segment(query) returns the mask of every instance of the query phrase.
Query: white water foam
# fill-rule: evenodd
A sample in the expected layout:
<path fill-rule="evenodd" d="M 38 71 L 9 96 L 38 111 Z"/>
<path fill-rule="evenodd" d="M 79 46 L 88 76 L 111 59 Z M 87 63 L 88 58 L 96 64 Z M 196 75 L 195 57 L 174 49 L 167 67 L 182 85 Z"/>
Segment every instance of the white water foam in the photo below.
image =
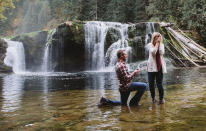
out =
<path fill-rule="evenodd" d="M 13 72 L 18 73 L 25 72 L 25 56 L 23 44 L 21 42 L 8 40 L 9 39 L 4 39 L 8 44 L 8 46 L 5 59 L 4 58 L 4 63 L 7 65 L 12 67 L 13 71 Z"/>

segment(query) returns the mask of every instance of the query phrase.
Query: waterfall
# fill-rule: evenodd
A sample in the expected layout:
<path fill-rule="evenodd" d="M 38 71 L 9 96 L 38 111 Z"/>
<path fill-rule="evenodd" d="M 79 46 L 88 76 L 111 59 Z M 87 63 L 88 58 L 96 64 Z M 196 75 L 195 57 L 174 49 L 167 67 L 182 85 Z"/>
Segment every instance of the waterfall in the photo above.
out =
<path fill-rule="evenodd" d="M 5 59 L 4 58 L 4 63 L 7 65 L 12 67 L 14 72 L 17 73 L 25 72 L 25 56 L 23 44 L 21 42 L 13 41 L 5 39 L 5 40 L 8 44 L 8 46 Z"/>
<path fill-rule="evenodd" d="M 47 43 L 44 45 L 46 46 L 45 49 L 42 63 L 41 70 L 43 72 L 51 72 L 52 70 L 52 46 L 51 41 L 52 43 L 52 38 L 56 31 L 56 29 L 52 30 L 48 35 L 47 39 Z"/>
<path fill-rule="evenodd" d="M 153 32 L 155 32 L 154 23 L 150 22 L 148 23 L 146 23 L 146 32 L 145 41 L 145 45 L 149 43 L 151 40 Z"/>
<path fill-rule="evenodd" d="M 100 70 L 105 68 L 105 55 L 104 53 L 106 34 L 107 36 L 108 29 L 112 28 L 117 30 L 119 31 L 121 36 L 120 40 L 119 40 L 111 45 L 108 50 L 106 54 L 106 57 L 109 57 L 109 60 L 112 62 L 108 65 L 112 65 L 114 63 L 117 49 L 121 48 L 125 48 L 125 50 L 128 46 L 128 44 L 126 38 L 128 38 L 127 29 L 128 31 L 128 25 L 115 22 L 105 22 L 93 21 L 89 21 L 91 22 L 87 22 L 84 27 L 85 31 L 85 42 L 86 62 L 86 69 L 93 70 Z"/>
<path fill-rule="evenodd" d="M 131 51 L 131 47 L 128 46 L 128 44 L 127 40 L 118 40 L 118 41 L 112 44 L 109 48 L 106 53 L 105 59 L 107 60 L 107 65 L 110 67 L 115 65 L 117 61 L 117 55 L 116 55 L 118 50 L 121 49 L 125 50 L 127 53 L 128 57 L 127 61 L 131 59 L 129 58 Z"/>
<path fill-rule="evenodd" d="M 149 43 L 151 42 L 153 32 L 155 32 L 154 23 L 150 22 L 149 22 L 147 23 L 146 24 L 146 29 L 145 42 L 145 46 Z M 146 60 L 149 56 L 149 54 L 147 50 L 145 48 L 145 58 Z"/>

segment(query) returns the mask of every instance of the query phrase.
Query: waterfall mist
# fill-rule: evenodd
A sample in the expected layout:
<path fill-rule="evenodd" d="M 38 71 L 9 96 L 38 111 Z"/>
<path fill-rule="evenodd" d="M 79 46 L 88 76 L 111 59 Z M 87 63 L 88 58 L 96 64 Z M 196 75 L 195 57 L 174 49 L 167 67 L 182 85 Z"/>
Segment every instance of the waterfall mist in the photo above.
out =
<path fill-rule="evenodd" d="M 155 31 L 154 23 L 150 22 L 146 23 L 146 29 L 145 42 L 145 46 L 149 43 L 151 42 L 152 36 L 152 35 Z M 146 60 L 149 56 L 147 49 L 145 49 L 145 58 Z"/>
<path fill-rule="evenodd" d="M 54 34 L 56 31 L 56 29 L 55 29 L 49 33 L 47 39 L 47 43 L 45 45 L 44 56 L 43 56 L 41 68 L 41 72 L 50 72 L 54 71 L 52 69 L 52 45 L 51 41 L 52 43 L 52 38 Z"/>
<path fill-rule="evenodd" d="M 126 40 L 128 37 L 127 30 L 128 32 L 128 25 L 115 22 L 105 22 L 93 21 L 89 21 L 91 22 L 87 22 L 84 27 L 85 31 L 85 47 L 86 65 L 85 65 L 87 70 L 100 70 L 105 69 L 105 66 L 113 66 L 115 62 L 117 59 L 116 54 L 117 50 L 121 49 L 125 49 L 129 53 L 130 48 L 129 48 L 127 40 Z M 119 40 L 110 45 L 110 46 L 106 52 L 105 50 L 105 43 L 106 43 L 105 39 L 109 29 L 111 29 L 111 28 L 117 30 L 120 34 L 120 36 Z"/>
<path fill-rule="evenodd" d="M 5 40 L 8 44 L 8 46 L 5 59 L 4 58 L 4 63 L 9 66 L 11 66 L 14 72 L 17 73 L 25 72 L 25 56 L 23 44 L 21 42 L 13 41 L 5 39 Z"/>
<path fill-rule="evenodd" d="M 46 27 L 48 22 L 51 18 L 51 15 L 49 3 L 47 0 L 41 1 L 43 0 L 36 0 L 34 1 L 28 0 L 23 3 L 22 11 L 21 15 L 22 17 L 21 25 L 15 30 L 15 34 L 26 33 L 41 30 Z"/>

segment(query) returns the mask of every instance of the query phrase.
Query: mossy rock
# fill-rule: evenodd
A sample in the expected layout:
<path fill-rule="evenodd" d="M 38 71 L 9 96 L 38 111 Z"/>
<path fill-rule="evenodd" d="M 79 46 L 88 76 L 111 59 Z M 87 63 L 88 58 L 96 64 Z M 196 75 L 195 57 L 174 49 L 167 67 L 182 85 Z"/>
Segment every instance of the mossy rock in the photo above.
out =
<path fill-rule="evenodd" d="M 48 31 L 37 31 L 39 32 L 34 32 L 22 34 L 15 37 L 10 40 L 18 41 L 22 42 L 24 47 L 25 52 L 25 56 L 26 68 L 27 70 L 31 70 L 33 71 L 38 70 L 39 66 L 38 68 L 37 65 L 41 65 L 43 56 L 44 54 L 44 50 L 47 40 Z"/>
<path fill-rule="evenodd" d="M 80 21 L 74 21 L 70 22 L 66 22 L 58 26 L 55 33 L 54 32 L 52 43 L 51 41 L 52 47 L 52 60 L 54 71 L 70 71 L 68 72 L 75 71 L 79 71 L 84 69 L 84 57 L 85 53 L 84 44 L 85 39 L 84 36 L 84 22 Z"/>
<path fill-rule="evenodd" d="M 128 43 L 129 45 L 132 49 L 132 62 L 135 62 L 139 60 L 144 60 L 145 58 L 145 45 L 143 40 L 142 42 L 142 38 L 141 36 L 137 36 L 132 39 L 128 39 Z"/>
<path fill-rule="evenodd" d="M 109 28 L 106 35 L 105 46 L 105 51 L 104 49 L 105 54 L 107 50 L 114 42 L 117 42 L 120 38 L 121 40 L 121 35 L 120 31 L 114 28 Z"/>
<path fill-rule="evenodd" d="M 6 55 L 6 50 L 8 47 L 7 41 L 6 43 L 3 39 L 0 38 L 0 72 L 3 73 L 1 72 L 7 73 L 8 72 L 12 72 L 12 68 L 4 64 L 4 62 L 3 62 Z"/>
<path fill-rule="evenodd" d="M 133 38 L 137 36 L 143 36 L 144 35 L 145 37 L 146 25 L 145 23 L 137 23 L 135 24 L 131 24 L 128 28 L 128 38 Z"/>

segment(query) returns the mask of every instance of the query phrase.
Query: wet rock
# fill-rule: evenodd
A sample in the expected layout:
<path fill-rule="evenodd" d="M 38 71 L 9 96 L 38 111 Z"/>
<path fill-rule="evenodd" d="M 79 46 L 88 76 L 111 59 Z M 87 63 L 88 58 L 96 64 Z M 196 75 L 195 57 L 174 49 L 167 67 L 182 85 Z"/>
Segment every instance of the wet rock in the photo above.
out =
<path fill-rule="evenodd" d="M 12 72 L 12 68 L 4 64 L 4 59 L 6 55 L 6 50 L 8 46 L 8 44 L 2 39 L 0 39 L 0 70 L 1 74 L 3 72 L 7 73 L 5 72 Z"/>
<path fill-rule="evenodd" d="M 48 31 L 41 31 L 37 32 L 27 33 L 20 35 L 19 35 L 11 39 L 11 40 L 18 41 L 22 42 L 24 46 L 25 55 L 26 69 L 28 70 L 32 70 L 34 71 L 38 69 L 40 67 L 36 66 L 38 65 L 40 66 L 42 62 L 42 57 L 43 59 L 45 45 L 47 41 L 47 37 Z"/>
<path fill-rule="evenodd" d="M 114 28 L 109 28 L 107 34 L 106 35 L 105 52 L 104 50 L 105 54 L 107 50 L 110 46 L 112 44 L 120 39 L 121 37 L 120 31 Z"/>
<path fill-rule="evenodd" d="M 142 36 L 137 36 L 132 39 L 127 40 L 129 41 L 129 46 L 133 47 L 132 48 L 132 59 L 134 62 L 138 60 L 144 60 L 145 58 L 145 43 L 142 39 Z"/>
<path fill-rule="evenodd" d="M 77 21 L 73 22 L 66 22 L 62 24 L 57 27 L 56 32 L 53 36 L 52 47 L 52 63 L 54 64 L 53 67 L 54 71 L 64 71 L 68 72 L 75 71 L 80 71 L 84 69 L 84 54 L 85 56 L 84 49 L 84 40 L 85 42 L 84 35 L 84 22 L 80 21 Z"/>

